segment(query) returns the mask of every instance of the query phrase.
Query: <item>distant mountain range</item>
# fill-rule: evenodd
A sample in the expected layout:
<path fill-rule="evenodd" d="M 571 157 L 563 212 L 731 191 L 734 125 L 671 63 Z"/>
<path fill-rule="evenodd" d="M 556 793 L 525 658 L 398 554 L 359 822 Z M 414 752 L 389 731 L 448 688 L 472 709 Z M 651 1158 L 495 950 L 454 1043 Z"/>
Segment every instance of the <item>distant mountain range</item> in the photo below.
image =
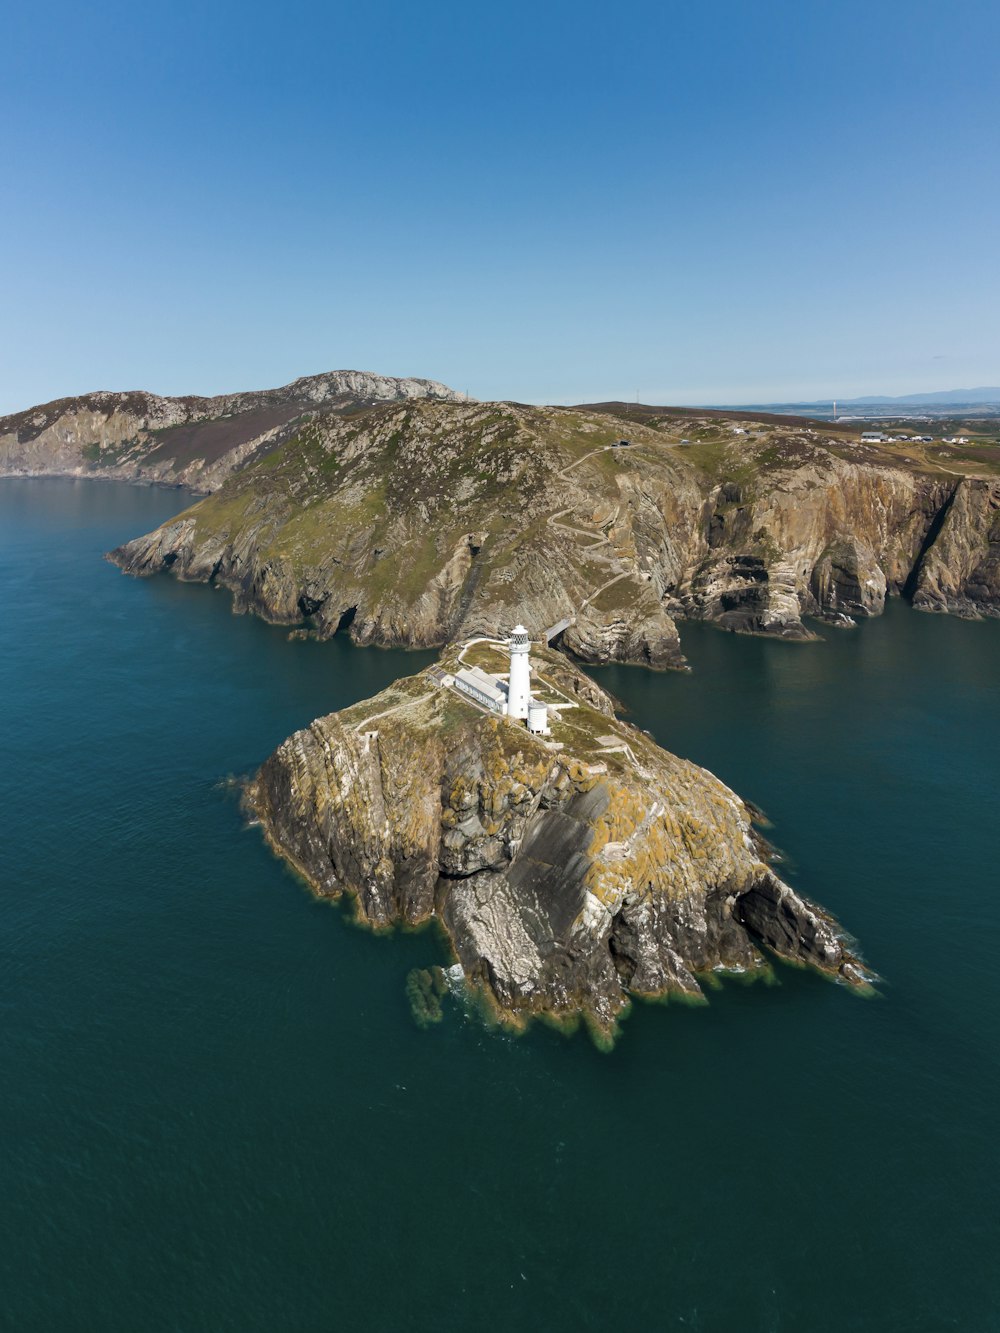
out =
<path fill-rule="evenodd" d="M 845 399 L 835 399 L 739 405 L 746 410 L 767 411 L 782 415 L 794 414 L 818 417 L 830 417 L 834 400 L 839 415 L 881 416 L 910 414 L 914 409 L 928 411 L 935 415 L 946 415 L 950 412 L 974 409 L 987 409 L 987 415 L 995 415 L 1000 409 L 1000 386 L 917 393 L 898 396 L 874 395 Z"/>
<path fill-rule="evenodd" d="M 897 396 L 867 396 L 843 400 L 843 405 L 847 406 L 871 404 L 944 405 L 959 404 L 963 406 L 985 404 L 1000 404 L 1000 387 L 980 387 L 969 389 L 956 389 L 926 393 L 919 393 Z"/>

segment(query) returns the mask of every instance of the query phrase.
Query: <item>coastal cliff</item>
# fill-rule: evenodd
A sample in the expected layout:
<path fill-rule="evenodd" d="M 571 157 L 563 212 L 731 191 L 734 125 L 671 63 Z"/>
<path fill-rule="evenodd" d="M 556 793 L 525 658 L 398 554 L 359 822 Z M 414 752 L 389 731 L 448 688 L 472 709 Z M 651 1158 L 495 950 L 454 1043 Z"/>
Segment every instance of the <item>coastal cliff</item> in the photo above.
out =
<path fill-rule="evenodd" d="M 297 424 L 318 410 L 334 415 L 353 412 L 376 403 L 426 397 L 460 401 L 466 397 L 432 380 L 382 376 L 368 372 L 336 371 L 299 379 L 281 388 L 208 397 L 165 397 L 141 391 L 91 393 L 55 401 L 0 418 L 0 475 L 71 475 L 165 483 L 208 493 L 218 488 L 230 473 L 269 451 L 292 434 Z"/>
<path fill-rule="evenodd" d="M 909 595 L 919 608 L 982 616 L 1000 613 L 1000 480 L 945 471 L 926 450 L 919 458 L 830 429 L 665 417 L 628 422 L 601 412 L 500 403 L 466 404 L 414 400 L 344 417 L 318 415 L 266 456 L 229 477 L 219 492 L 111 554 L 123 570 L 140 576 L 167 570 L 180 579 L 212 582 L 232 590 L 237 610 L 250 610 L 280 624 L 306 624 L 321 638 L 345 629 L 357 643 L 437 647 L 467 634 L 505 632 L 519 618 L 537 635 L 560 625 L 563 645 L 587 662 L 630 661 L 659 667 L 683 665 L 678 620 L 710 620 L 732 630 L 796 639 L 814 638 L 810 616 L 842 625 L 882 611 L 887 595 Z"/>
<path fill-rule="evenodd" d="M 555 706 L 552 741 L 532 736 L 520 724 L 486 713 L 441 683 L 441 669 L 402 680 L 371 700 L 318 720 L 280 745 L 248 787 L 248 800 L 272 844 L 323 896 L 351 895 L 358 919 L 374 927 L 440 921 L 468 987 L 485 998 L 501 1017 L 519 1023 L 538 1013 L 565 1020 L 582 1014 L 601 1039 L 608 1039 L 632 995 L 701 997 L 700 973 L 762 970 L 767 950 L 861 986 L 867 979 L 832 918 L 782 883 L 767 863 L 744 802 L 708 772 L 661 749 L 645 734 L 615 718 L 609 697 L 557 654 L 538 651 L 535 685 Z M 476 645 L 482 666 L 496 668 L 489 645 Z M 442 668 L 457 665 L 453 649 Z"/>

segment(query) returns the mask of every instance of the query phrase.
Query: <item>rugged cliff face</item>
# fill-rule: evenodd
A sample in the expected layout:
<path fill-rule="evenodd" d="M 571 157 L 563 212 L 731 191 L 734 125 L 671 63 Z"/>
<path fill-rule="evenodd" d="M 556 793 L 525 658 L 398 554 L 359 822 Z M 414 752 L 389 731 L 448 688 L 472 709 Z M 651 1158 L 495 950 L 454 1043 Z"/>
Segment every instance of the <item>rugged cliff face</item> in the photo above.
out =
<path fill-rule="evenodd" d="M 283 388 L 218 396 L 167 398 L 143 392 L 93 393 L 52 402 L 0 420 L 0 474 L 92 475 L 171 483 L 206 492 L 214 491 L 231 472 L 265 453 L 294 431 L 294 424 L 320 408 L 331 414 L 351 412 L 376 403 L 424 397 L 462 402 L 464 396 L 430 380 L 393 378 L 365 372 L 338 371 L 297 380 Z"/>
<path fill-rule="evenodd" d="M 415 401 L 344 418 L 318 416 L 265 457 L 229 478 L 221 491 L 151 534 L 122 546 L 111 558 L 135 575 L 169 570 L 182 579 L 216 582 L 233 590 L 237 607 L 289 625 L 306 621 L 324 638 L 343 628 L 358 642 L 434 646 L 477 632 L 506 632 L 520 618 L 535 635 L 561 625 L 565 645 L 586 661 L 624 660 L 662 666 L 683 664 L 676 622 L 682 618 L 711 619 L 730 629 L 798 639 L 812 637 L 804 619 L 813 615 L 839 623 L 881 612 L 887 594 L 913 593 L 916 606 L 976 615 L 1000 611 L 996 524 L 1000 481 L 946 473 L 929 458 L 913 459 L 829 430 L 670 418 L 634 423 L 583 410 Z"/>
<path fill-rule="evenodd" d="M 914 605 L 920 609 L 952 612 L 972 617 L 986 613 L 997 615 L 1000 610 L 1000 483 L 984 480 L 968 480 L 956 486 L 936 515 L 925 542 L 925 549 L 910 578 Z"/>
<path fill-rule="evenodd" d="M 294 734 L 267 760 L 249 789 L 249 798 L 273 845 L 322 895 L 352 894 L 360 920 L 378 926 L 440 919 L 468 984 L 484 993 L 503 1015 L 519 1021 L 534 1013 L 587 1017 L 604 1036 L 610 1035 L 630 995 L 702 994 L 697 974 L 726 969 L 755 970 L 766 965 L 762 946 L 858 985 L 866 980 L 833 919 L 781 882 L 762 857 L 745 804 L 711 774 L 662 750 L 641 732 L 614 719 L 607 695 L 551 654 L 539 655 L 535 689 L 564 704 L 553 727 L 555 745 L 529 735 L 522 725 L 486 714 L 426 673 L 399 682 L 379 696 Z"/>

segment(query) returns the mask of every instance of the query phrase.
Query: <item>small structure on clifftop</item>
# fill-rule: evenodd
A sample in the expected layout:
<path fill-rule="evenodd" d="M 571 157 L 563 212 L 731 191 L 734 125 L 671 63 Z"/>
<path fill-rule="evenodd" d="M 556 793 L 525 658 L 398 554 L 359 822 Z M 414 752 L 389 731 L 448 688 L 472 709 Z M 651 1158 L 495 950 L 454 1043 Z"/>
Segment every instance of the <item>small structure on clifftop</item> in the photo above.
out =
<path fill-rule="evenodd" d="M 529 704 L 529 708 L 527 722 L 528 730 L 533 733 L 547 735 L 549 731 L 547 716 L 548 710 L 546 705 L 538 700 L 532 699 Z"/>

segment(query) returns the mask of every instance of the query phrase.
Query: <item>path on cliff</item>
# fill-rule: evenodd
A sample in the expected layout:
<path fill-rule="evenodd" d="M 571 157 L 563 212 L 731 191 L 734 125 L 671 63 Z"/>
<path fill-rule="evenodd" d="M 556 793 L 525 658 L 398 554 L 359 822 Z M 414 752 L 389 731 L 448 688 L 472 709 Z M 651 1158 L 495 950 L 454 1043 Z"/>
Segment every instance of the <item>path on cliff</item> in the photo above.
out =
<path fill-rule="evenodd" d="M 353 729 L 360 734 L 362 728 L 367 729 L 376 721 L 398 711 L 403 708 L 417 707 L 433 697 L 437 690 L 432 690 L 414 699 L 406 698 L 399 703 L 359 722 Z"/>
<path fill-rule="evenodd" d="M 552 527 L 582 538 L 586 538 L 589 544 L 582 548 L 591 558 L 613 562 L 619 561 L 620 557 L 613 553 L 614 549 L 610 538 L 604 530 L 605 527 L 611 527 L 617 520 L 620 510 L 620 504 L 613 515 L 605 522 L 599 525 L 595 522 L 595 529 L 590 530 L 560 521 L 565 514 L 572 513 L 572 508 L 565 508 L 549 516 L 547 522 Z M 612 552 L 598 551 L 598 547 L 610 547 Z"/>
<path fill-rule="evenodd" d="M 664 811 L 664 805 L 657 799 L 647 810 L 641 821 L 626 840 L 606 843 L 597 858 L 608 861 L 625 860 L 632 855 L 635 843 L 646 835 L 651 825 Z M 634 752 L 626 742 L 613 748 L 627 752 L 632 762 L 636 762 Z"/>
<path fill-rule="evenodd" d="M 608 537 L 602 532 L 594 532 L 559 521 L 564 515 L 572 512 L 571 508 L 566 508 L 548 516 L 549 525 L 578 536 L 588 539 L 591 545 L 585 549 L 589 550 L 593 547 L 610 543 Z"/>
<path fill-rule="evenodd" d="M 569 463 L 563 468 L 557 471 L 556 476 L 565 477 L 568 472 L 581 464 L 591 457 L 599 453 L 605 452 L 616 447 L 615 445 L 604 445 L 596 448 Z"/>
<path fill-rule="evenodd" d="M 626 570 L 617 574 L 606 582 L 580 604 L 580 612 L 591 603 L 607 589 L 631 575 L 631 570 Z"/>

